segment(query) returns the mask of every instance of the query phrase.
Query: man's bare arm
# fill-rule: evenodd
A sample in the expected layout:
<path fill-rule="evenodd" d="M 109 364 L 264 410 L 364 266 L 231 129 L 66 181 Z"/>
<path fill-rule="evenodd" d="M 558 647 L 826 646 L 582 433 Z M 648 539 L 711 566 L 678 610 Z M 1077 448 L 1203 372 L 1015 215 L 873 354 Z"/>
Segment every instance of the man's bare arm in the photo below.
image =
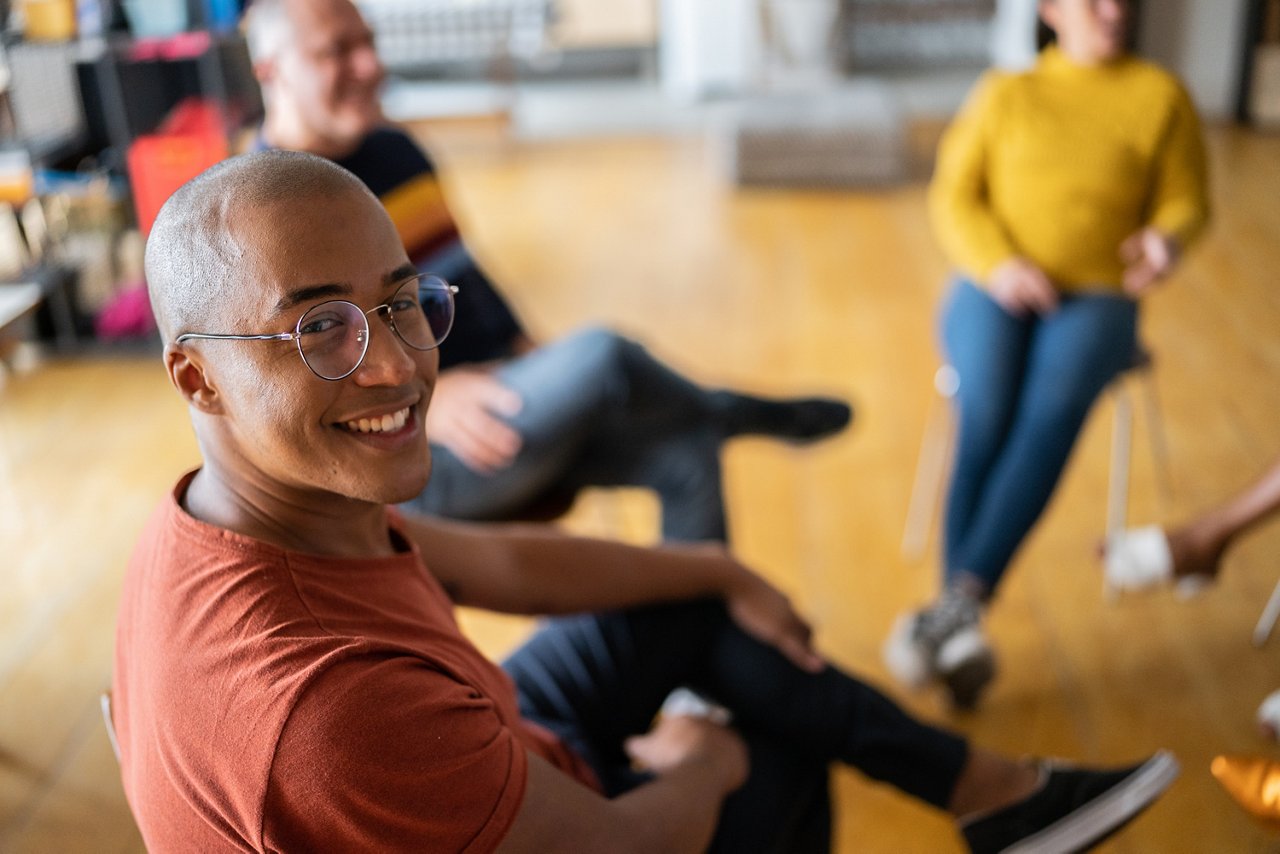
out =
<path fill-rule="evenodd" d="M 576 782 L 535 755 L 529 754 L 527 792 L 518 815 L 499 849 L 501 854 L 593 851 L 624 852 L 696 852 L 705 850 L 712 838 L 724 798 L 745 781 L 748 772 L 745 748 L 736 733 L 709 722 L 685 717 L 662 720 L 652 733 L 641 738 L 645 745 L 629 749 L 637 759 L 646 754 L 656 761 L 656 779 L 610 801 Z"/>
<path fill-rule="evenodd" d="M 813 672 L 824 665 L 810 647 L 810 629 L 778 590 L 731 557 L 719 543 L 663 548 L 641 548 L 620 543 L 568 536 L 544 525 L 475 525 L 422 517 L 407 517 L 407 531 L 421 549 L 428 566 L 458 604 L 510 613 L 557 614 L 607 610 L 712 597 L 724 600 L 731 616 L 746 631 L 777 648 L 798 666 Z"/>

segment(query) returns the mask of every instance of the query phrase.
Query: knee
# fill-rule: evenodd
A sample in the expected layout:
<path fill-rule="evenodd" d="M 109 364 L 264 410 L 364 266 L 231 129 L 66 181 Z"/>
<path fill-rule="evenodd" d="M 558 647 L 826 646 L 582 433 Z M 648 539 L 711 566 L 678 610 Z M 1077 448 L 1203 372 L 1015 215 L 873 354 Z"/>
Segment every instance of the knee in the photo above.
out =
<path fill-rule="evenodd" d="M 580 361 L 580 365 L 591 366 L 600 371 L 610 371 L 618 369 L 624 362 L 630 349 L 639 348 L 639 345 L 611 330 L 601 327 L 591 327 L 575 334 L 572 339 L 575 353 Z"/>

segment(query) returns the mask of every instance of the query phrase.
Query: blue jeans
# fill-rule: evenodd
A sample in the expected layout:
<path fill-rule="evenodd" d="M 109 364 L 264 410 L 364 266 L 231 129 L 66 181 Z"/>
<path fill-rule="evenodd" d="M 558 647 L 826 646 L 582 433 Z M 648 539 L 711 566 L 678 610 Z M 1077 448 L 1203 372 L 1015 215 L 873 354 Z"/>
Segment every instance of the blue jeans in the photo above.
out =
<path fill-rule="evenodd" d="M 508 422 L 523 436 L 522 448 L 511 466 L 490 474 L 475 473 L 444 447 L 432 444 L 432 474 L 424 493 L 405 506 L 415 511 L 455 518 L 490 520 L 511 518 L 548 495 L 569 496 L 583 486 L 648 486 L 656 491 L 661 502 L 663 537 L 670 540 L 726 540 L 727 532 L 721 485 L 720 447 L 723 436 L 707 412 L 708 393 L 663 365 L 638 344 L 606 330 L 592 329 L 562 339 L 501 365 L 495 376 L 523 398 L 523 409 Z"/>
<path fill-rule="evenodd" d="M 1110 293 L 1062 295 L 1059 309 L 1048 315 L 1017 318 L 1004 311 L 992 298 L 969 281 L 960 280 L 954 285 L 942 312 L 942 336 L 949 360 L 958 373 L 958 442 L 945 513 L 944 569 L 948 583 L 962 573 L 980 582 L 988 596 L 993 592 L 1014 554 L 1047 505 L 1093 401 L 1112 379 L 1133 364 L 1136 351 L 1137 305 L 1130 299 Z"/>
<path fill-rule="evenodd" d="M 958 737 L 915 721 L 876 690 L 830 666 L 818 674 L 807 674 L 735 627 L 720 601 L 704 601 L 550 620 L 503 664 L 517 686 L 522 715 L 557 734 L 593 767 L 610 798 L 625 792 L 648 779 L 632 769 L 621 745 L 628 736 L 645 732 L 669 691 L 687 685 L 728 708 L 748 747 L 752 771 L 746 784 L 726 800 L 711 851 L 813 854 L 830 850 L 829 763 L 842 762 L 939 808 L 945 808 L 968 757 L 968 745 Z"/>

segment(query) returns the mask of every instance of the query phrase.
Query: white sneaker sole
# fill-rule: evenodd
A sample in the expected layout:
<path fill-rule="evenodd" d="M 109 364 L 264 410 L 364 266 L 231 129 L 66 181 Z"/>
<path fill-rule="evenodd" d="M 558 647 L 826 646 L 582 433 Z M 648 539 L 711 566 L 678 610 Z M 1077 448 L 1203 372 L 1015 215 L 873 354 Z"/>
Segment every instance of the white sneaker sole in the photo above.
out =
<path fill-rule="evenodd" d="M 894 678 L 911 689 L 918 690 L 924 688 L 933 677 L 934 673 L 927 654 L 912 638 L 914 622 L 916 617 L 915 613 L 907 613 L 899 616 L 882 648 L 882 658 L 886 667 Z"/>
<path fill-rule="evenodd" d="M 1167 789 L 1180 773 L 1179 763 L 1170 752 L 1160 751 L 1125 780 L 1103 795 L 1036 834 L 1006 849 L 1002 854 L 1072 854 L 1099 842 L 1146 808 Z"/>
<path fill-rule="evenodd" d="M 994 678 L 996 673 L 995 656 L 980 628 L 972 627 L 956 633 L 939 648 L 935 664 L 938 675 L 947 687 L 953 706 L 959 710 L 971 710 L 975 708 L 982 694 Z"/>
<path fill-rule="evenodd" d="M 1280 689 L 1268 695 L 1260 705 L 1257 714 L 1257 722 L 1260 728 L 1270 739 L 1275 740 L 1280 737 Z"/>

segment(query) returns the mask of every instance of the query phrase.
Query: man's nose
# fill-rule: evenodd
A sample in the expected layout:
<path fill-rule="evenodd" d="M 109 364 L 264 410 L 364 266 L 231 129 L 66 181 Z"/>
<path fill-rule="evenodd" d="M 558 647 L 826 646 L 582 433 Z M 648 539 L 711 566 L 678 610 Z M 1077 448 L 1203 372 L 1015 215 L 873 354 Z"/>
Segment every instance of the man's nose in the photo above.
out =
<path fill-rule="evenodd" d="M 380 79 L 385 73 L 373 43 L 358 46 L 351 54 L 351 66 L 356 75 L 363 80 L 373 80 Z"/>
<path fill-rule="evenodd" d="M 385 318 L 383 310 L 369 317 L 369 331 L 370 339 L 365 357 L 356 373 L 357 381 L 362 384 L 375 385 L 379 384 L 400 385 L 410 380 L 417 368 L 408 348 L 393 330 Z"/>

